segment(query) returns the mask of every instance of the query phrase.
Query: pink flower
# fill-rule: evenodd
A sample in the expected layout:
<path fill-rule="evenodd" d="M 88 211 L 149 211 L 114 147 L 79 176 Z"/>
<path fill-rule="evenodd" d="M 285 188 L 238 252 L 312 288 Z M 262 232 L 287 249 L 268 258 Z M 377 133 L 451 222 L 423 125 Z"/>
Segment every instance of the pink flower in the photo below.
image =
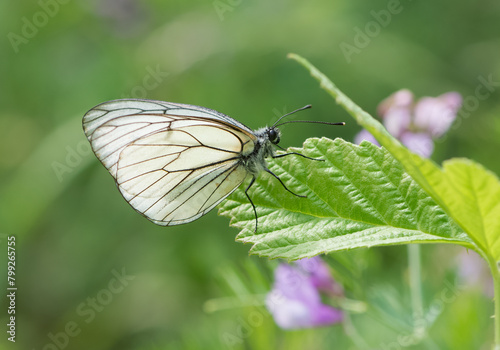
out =
<path fill-rule="evenodd" d="M 424 157 L 429 158 L 433 152 L 434 148 L 434 143 L 430 134 L 423 132 L 404 132 L 399 138 L 402 144 L 412 151 Z"/>
<path fill-rule="evenodd" d="M 355 136 L 354 141 L 357 144 L 359 144 L 364 140 L 368 141 L 378 146 L 380 146 L 380 145 L 373 135 L 365 129 L 363 129 Z"/>
<path fill-rule="evenodd" d="M 310 280 L 314 287 L 315 287 L 321 291 L 329 293 L 335 295 L 342 295 L 343 293 L 342 289 L 338 283 L 336 283 L 332 276 L 328 266 L 319 256 L 315 256 L 317 257 L 301 259 L 294 262 L 297 266 L 297 267 L 308 275 Z"/>
<path fill-rule="evenodd" d="M 434 149 L 434 144 L 433 139 L 442 136 L 451 126 L 462 103 L 462 98 L 460 94 L 456 92 L 449 92 L 437 97 L 423 97 L 416 103 L 413 102 L 413 95 L 409 90 L 403 89 L 390 96 L 380 103 L 377 109 L 378 113 L 381 117 L 386 128 L 393 136 L 397 138 L 407 147 L 414 152 L 425 157 L 430 157 Z M 366 140 L 378 145 L 379 144 L 373 141 L 373 137 L 367 130 L 362 130 L 355 138 L 356 143 Z"/>
<path fill-rule="evenodd" d="M 433 137 L 438 137 L 443 135 L 451 126 L 462 103 L 461 95 L 455 92 L 450 92 L 434 98 L 430 97 L 422 97 L 414 108 L 414 119 L 413 121 L 416 128 L 420 130 L 425 130 Z"/>
<path fill-rule="evenodd" d="M 343 320 L 343 312 L 321 302 L 320 290 L 333 291 L 338 291 L 339 287 L 329 273 L 328 268 L 320 258 L 314 258 L 312 259 L 304 259 L 298 262 L 295 266 L 287 264 L 280 264 L 275 271 L 275 282 L 272 290 L 268 295 L 266 299 L 266 305 L 278 326 L 284 329 L 297 329 L 324 326 L 337 323 Z"/>
<path fill-rule="evenodd" d="M 398 139 L 401 135 L 401 134 L 410 128 L 411 122 L 411 109 L 413 102 L 413 94 L 408 90 L 404 89 L 395 93 L 380 103 L 377 109 L 377 111 L 384 121 L 384 124 L 390 133 Z"/>
<path fill-rule="evenodd" d="M 458 274 L 461 284 L 470 288 L 476 288 L 482 291 L 487 297 L 494 298 L 494 284 L 492 276 L 484 259 L 477 253 L 471 250 L 464 250 L 457 256 L 458 264 Z"/>

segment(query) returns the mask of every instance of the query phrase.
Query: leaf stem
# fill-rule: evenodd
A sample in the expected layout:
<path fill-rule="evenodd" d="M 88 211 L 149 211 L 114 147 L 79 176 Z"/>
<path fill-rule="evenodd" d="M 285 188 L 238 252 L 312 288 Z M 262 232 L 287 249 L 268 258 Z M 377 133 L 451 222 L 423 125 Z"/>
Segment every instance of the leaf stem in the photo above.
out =
<path fill-rule="evenodd" d="M 407 247 L 408 254 L 409 276 L 410 293 L 413 315 L 413 334 L 420 339 L 424 337 L 426 329 L 425 323 L 423 320 L 424 314 L 422 293 L 421 284 L 421 252 L 419 244 L 408 244 Z"/>
<path fill-rule="evenodd" d="M 494 285 L 494 302 L 495 306 L 494 323 L 494 343 L 493 350 L 500 350 L 500 272 L 497 263 L 494 261 L 489 261 L 490 269 L 493 277 Z"/>
<path fill-rule="evenodd" d="M 346 334 L 357 348 L 363 350 L 369 350 L 370 348 L 369 346 L 364 339 L 362 335 L 358 332 L 353 323 L 351 319 L 350 314 L 349 312 L 344 312 L 344 318 L 343 327 Z"/>
<path fill-rule="evenodd" d="M 396 147 L 403 147 L 398 140 L 393 137 L 379 122 L 355 103 L 346 95 L 327 77 L 307 60 L 299 55 L 290 52 L 287 57 L 296 61 L 306 68 L 315 79 L 320 83 L 320 87 L 323 89 L 335 99 L 336 103 L 343 107 L 356 121 L 360 125 L 361 125 L 373 134 L 378 136 L 377 138 L 381 143 L 392 144 Z"/>

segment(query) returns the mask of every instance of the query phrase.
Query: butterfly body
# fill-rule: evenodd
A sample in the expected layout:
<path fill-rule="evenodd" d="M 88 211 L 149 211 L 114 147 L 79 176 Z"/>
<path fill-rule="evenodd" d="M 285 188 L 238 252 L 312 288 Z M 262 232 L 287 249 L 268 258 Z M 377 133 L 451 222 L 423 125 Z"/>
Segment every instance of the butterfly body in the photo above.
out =
<path fill-rule="evenodd" d="M 256 138 L 252 152 L 248 154 L 242 154 L 240 160 L 241 164 L 245 167 L 250 174 L 256 176 L 261 172 L 267 170 L 265 159 L 271 157 L 275 156 L 275 151 L 273 145 L 276 145 L 279 141 L 279 137 L 275 139 L 270 138 L 275 135 L 280 135 L 280 131 L 276 128 L 270 128 L 266 127 L 253 131 Z"/>

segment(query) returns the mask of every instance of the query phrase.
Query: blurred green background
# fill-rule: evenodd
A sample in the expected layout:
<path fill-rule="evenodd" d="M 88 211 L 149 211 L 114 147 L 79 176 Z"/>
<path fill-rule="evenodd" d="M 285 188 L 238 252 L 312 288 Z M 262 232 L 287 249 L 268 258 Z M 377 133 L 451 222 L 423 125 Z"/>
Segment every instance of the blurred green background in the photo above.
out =
<path fill-rule="evenodd" d="M 422 278 L 428 335 L 421 341 L 409 339 L 411 316 L 405 247 L 381 248 L 340 253 L 327 258 L 337 279 L 344 284 L 347 297 L 369 304 L 367 312 L 352 312 L 348 324 L 321 329 L 285 332 L 277 328 L 261 304 L 272 283 L 272 267 L 278 263 L 247 256 L 250 247 L 234 242 L 237 231 L 214 212 L 190 224 L 168 228 L 158 227 L 134 212 L 119 194 L 111 177 L 90 151 L 81 127 L 81 118 L 92 106 L 111 99 L 131 97 L 163 100 L 205 106 L 226 113 L 254 129 L 272 123 L 279 115 L 310 103 L 314 109 L 300 113 L 300 119 L 348 122 L 344 128 L 306 124 L 285 126 L 281 146 L 299 146 L 310 136 L 351 139 L 360 129 L 296 62 L 285 59 L 288 52 L 301 54 L 315 64 L 364 109 L 374 114 L 378 102 L 400 88 L 409 88 L 418 96 L 436 96 L 448 91 L 460 91 L 469 105 L 447 136 L 438 142 L 433 158 L 438 162 L 451 157 L 470 157 L 499 174 L 498 149 L 500 142 L 500 2 L 491 0 L 375 1 L 222 0 L 218 1 L 44 0 L 0 2 L 0 26 L 3 38 L 0 50 L 0 241 L 1 253 L 0 284 L 5 292 L 7 236 L 17 236 L 17 346 L 21 349 L 325 349 L 488 349 L 493 335 L 490 315 L 494 312 L 486 279 L 467 280 L 467 276 L 481 277 L 483 265 L 463 258 L 464 249 L 445 246 L 424 246 Z M 483 79 L 492 81 L 487 98 L 477 99 L 477 89 Z M 1 299 L 0 323 L 7 324 L 6 297 Z M 3 330 L 0 348 L 14 348 Z M 355 50 L 346 54 L 346 44 Z"/>

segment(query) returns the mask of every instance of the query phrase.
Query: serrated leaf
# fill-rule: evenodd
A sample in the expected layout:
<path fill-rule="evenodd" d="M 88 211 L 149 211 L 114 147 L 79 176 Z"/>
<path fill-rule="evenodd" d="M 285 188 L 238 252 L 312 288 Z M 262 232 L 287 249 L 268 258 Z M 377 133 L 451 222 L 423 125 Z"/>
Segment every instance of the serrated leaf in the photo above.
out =
<path fill-rule="evenodd" d="M 402 147 L 392 147 L 392 154 L 402 163 L 405 168 L 414 178 L 448 214 L 471 238 L 477 247 L 478 252 L 488 259 L 492 258 L 495 262 L 500 260 L 500 182 L 497 176 L 472 160 L 458 158 L 445 161 L 442 168 L 431 161 L 414 154 Z"/>
<path fill-rule="evenodd" d="M 273 178 L 266 174 L 260 175 L 249 194 L 257 207 L 258 219 L 258 232 L 254 234 L 255 222 L 252 208 L 244 194 L 243 189 L 239 189 L 220 206 L 219 214 L 231 217 L 231 224 L 242 229 L 236 240 L 254 244 L 251 253 L 274 258 L 282 257 L 293 260 L 325 253 L 353 248 L 412 243 L 438 242 L 457 243 L 471 248 L 472 242 L 457 227 L 421 187 L 404 171 L 402 166 L 385 150 L 366 142 L 357 146 L 340 139 L 334 140 L 324 139 L 307 139 L 303 149 L 293 149 L 313 158 L 320 158 L 326 161 L 315 161 L 296 156 L 289 156 L 268 162 L 270 169 L 284 181 L 291 190 L 308 198 L 299 198 L 289 193 Z"/>
<path fill-rule="evenodd" d="M 479 164 L 467 159 L 455 159 L 445 162 L 442 168 L 430 160 L 421 157 L 411 152 L 392 136 L 387 131 L 379 122 L 358 106 L 338 89 L 327 77 L 305 59 L 295 54 L 290 54 L 289 57 L 296 60 L 309 70 L 312 76 L 320 82 L 320 86 L 335 98 L 336 102 L 352 115 L 357 122 L 371 133 L 404 167 L 408 174 L 412 176 L 415 180 L 469 236 L 475 244 L 475 249 L 487 259 L 493 267 L 500 259 L 500 181 L 496 175 L 488 171 Z"/>
<path fill-rule="evenodd" d="M 427 161 L 421 163 L 420 168 L 426 180 L 425 187 L 440 197 L 441 205 L 468 234 L 480 249 L 495 261 L 500 261 L 500 182 L 497 176 L 479 164 L 467 159 L 451 159 L 443 163 L 442 169 Z"/>

